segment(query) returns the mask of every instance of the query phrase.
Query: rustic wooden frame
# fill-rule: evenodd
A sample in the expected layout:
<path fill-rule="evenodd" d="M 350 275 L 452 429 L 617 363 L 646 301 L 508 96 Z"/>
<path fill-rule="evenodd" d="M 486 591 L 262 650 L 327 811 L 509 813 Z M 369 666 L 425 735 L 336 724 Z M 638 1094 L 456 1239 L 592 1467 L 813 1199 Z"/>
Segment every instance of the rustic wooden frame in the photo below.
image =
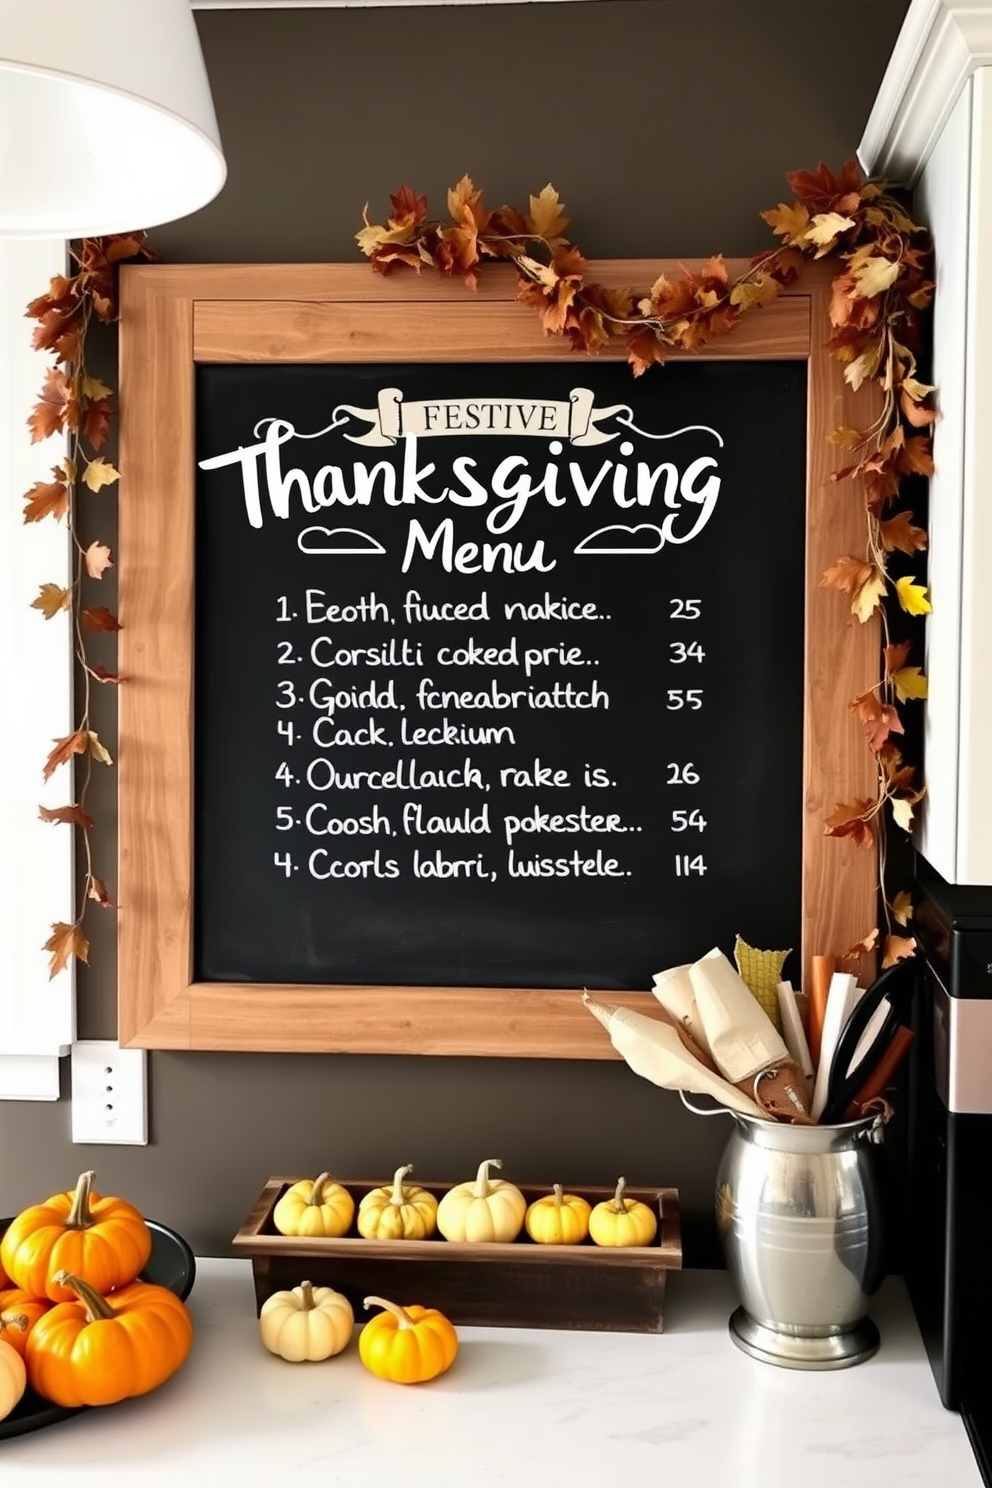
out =
<path fill-rule="evenodd" d="M 580 990 L 201 983 L 192 981 L 192 679 L 194 446 L 194 370 L 197 362 L 557 361 L 574 355 L 565 342 L 544 335 L 534 314 L 515 303 L 515 277 L 509 268 L 488 269 L 475 296 L 458 283 L 405 273 L 383 278 L 360 265 L 126 266 L 121 275 L 120 582 L 119 901 L 119 1040 L 124 1046 L 168 1049 L 365 1052 L 576 1058 L 616 1058 L 601 1027 L 582 1005 Z M 813 953 L 853 945 L 876 920 L 877 854 L 824 835 L 823 818 L 836 801 L 875 796 L 874 768 L 845 704 L 877 681 L 879 637 L 876 622 L 858 625 L 840 594 L 820 587 L 821 572 L 840 556 L 863 547 L 864 515 L 857 493 L 827 483 L 841 456 L 826 440 L 832 427 L 870 423 L 874 388 L 853 393 L 827 354 L 829 274 L 816 264 L 791 291 L 706 348 L 707 358 L 800 359 L 808 363 L 806 621 L 802 923 L 804 973 Z M 647 285 L 671 263 L 605 260 L 590 264 L 589 278 L 614 285 Z M 611 995 L 610 1001 L 651 1010 L 651 998 L 637 992 Z"/>

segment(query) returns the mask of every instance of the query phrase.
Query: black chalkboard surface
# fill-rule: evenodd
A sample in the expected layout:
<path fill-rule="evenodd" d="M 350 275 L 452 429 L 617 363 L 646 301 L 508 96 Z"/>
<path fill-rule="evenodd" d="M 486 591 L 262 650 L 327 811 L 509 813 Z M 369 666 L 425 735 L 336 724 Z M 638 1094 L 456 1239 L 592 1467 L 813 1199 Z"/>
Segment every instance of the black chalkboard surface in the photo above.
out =
<path fill-rule="evenodd" d="M 636 380 L 624 363 L 574 364 L 208 365 L 197 367 L 194 632 L 193 975 L 202 982 L 630 989 L 648 987 L 653 972 L 732 943 L 737 931 L 759 946 L 800 945 L 807 365 L 799 361 L 677 361 Z"/>

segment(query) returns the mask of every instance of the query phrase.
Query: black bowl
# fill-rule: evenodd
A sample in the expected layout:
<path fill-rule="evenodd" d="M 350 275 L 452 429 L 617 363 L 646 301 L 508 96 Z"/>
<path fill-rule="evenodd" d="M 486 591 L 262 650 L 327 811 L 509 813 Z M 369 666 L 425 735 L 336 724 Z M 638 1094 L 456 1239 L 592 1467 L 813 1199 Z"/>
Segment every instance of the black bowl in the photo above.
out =
<path fill-rule="evenodd" d="M 152 1236 L 152 1251 L 148 1262 L 139 1279 L 166 1287 L 184 1301 L 190 1295 L 195 1279 L 196 1267 L 193 1253 L 186 1241 L 176 1232 L 150 1218 L 147 1223 Z M 29 1387 L 13 1411 L 0 1422 L 0 1441 L 51 1425 L 75 1415 L 88 1407 L 68 1408 L 55 1405 L 39 1396 Z M 0 1219 L 0 1237 L 12 1221 L 11 1217 Z"/>

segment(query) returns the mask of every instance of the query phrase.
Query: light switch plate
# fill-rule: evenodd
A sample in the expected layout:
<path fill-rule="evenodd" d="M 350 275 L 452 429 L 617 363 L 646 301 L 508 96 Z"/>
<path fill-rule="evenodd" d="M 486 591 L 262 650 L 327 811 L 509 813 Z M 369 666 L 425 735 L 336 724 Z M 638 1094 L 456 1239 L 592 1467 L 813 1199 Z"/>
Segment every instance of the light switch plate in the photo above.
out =
<path fill-rule="evenodd" d="M 141 1049 L 121 1049 L 115 1041 L 105 1040 L 75 1041 L 71 1051 L 71 1113 L 72 1141 L 76 1144 L 120 1144 L 147 1145 L 147 1053 Z"/>

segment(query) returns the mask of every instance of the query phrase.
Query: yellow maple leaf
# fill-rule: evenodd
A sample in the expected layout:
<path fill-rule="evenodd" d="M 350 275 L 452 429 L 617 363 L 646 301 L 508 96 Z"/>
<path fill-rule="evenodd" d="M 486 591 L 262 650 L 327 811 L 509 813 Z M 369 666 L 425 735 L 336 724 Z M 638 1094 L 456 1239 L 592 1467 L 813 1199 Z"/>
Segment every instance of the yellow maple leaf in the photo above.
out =
<path fill-rule="evenodd" d="M 770 275 L 760 275 L 754 279 L 744 280 L 734 285 L 729 296 L 731 304 L 743 310 L 764 306 L 776 299 L 781 292 L 781 286 Z"/>
<path fill-rule="evenodd" d="M 803 236 L 805 241 L 818 245 L 821 251 L 815 257 L 820 257 L 834 245 L 838 236 L 845 231 L 855 226 L 854 219 L 834 212 L 815 214 Z"/>
<path fill-rule="evenodd" d="M 927 679 L 923 674 L 919 665 L 900 668 L 891 673 L 891 680 L 895 688 L 896 694 L 900 701 L 905 702 L 911 699 L 922 699 L 927 697 L 928 693 Z"/>
<path fill-rule="evenodd" d="M 31 607 L 39 609 L 46 619 L 50 619 L 57 613 L 69 607 L 70 591 L 54 583 L 44 583 L 40 588 L 38 597 L 32 602 Z"/>
<path fill-rule="evenodd" d="M 789 244 L 794 244 L 802 240 L 810 221 L 808 208 L 801 202 L 797 201 L 791 204 L 781 203 L 776 207 L 760 214 L 776 234 L 785 238 Z"/>
<path fill-rule="evenodd" d="M 110 547 L 94 540 L 84 552 L 84 560 L 87 572 L 91 578 L 100 579 L 107 568 L 113 567 Z"/>
<path fill-rule="evenodd" d="M 927 598 L 927 590 L 926 586 L 916 584 L 911 576 L 903 576 L 896 581 L 895 586 L 899 603 L 903 610 L 910 614 L 921 615 L 931 613 L 932 607 Z"/>
<path fill-rule="evenodd" d="M 900 925 L 905 926 L 912 917 L 912 898 L 910 892 L 902 889 L 894 898 L 891 905 L 892 915 Z"/>
<path fill-rule="evenodd" d="M 857 392 L 866 378 L 874 376 L 880 363 L 882 352 L 882 343 L 879 341 L 855 358 L 844 368 L 844 380 Z"/>
<path fill-rule="evenodd" d="M 113 764 L 112 758 L 97 734 L 90 729 L 87 733 L 87 741 L 86 746 L 89 754 L 100 763 L 107 765 Z"/>
<path fill-rule="evenodd" d="M 854 272 L 858 295 L 864 298 L 872 298 L 888 289 L 894 282 L 901 270 L 900 264 L 879 255 L 873 255 L 860 264 Z"/>
<path fill-rule="evenodd" d="M 906 959 L 914 955 L 916 951 L 916 942 L 915 937 L 902 937 L 889 934 L 884 941 L 882 967 L 884 969 L 895 964 L 899 960 Z"/>
<path fill-rule="evenodd" d="M 97 378 L 86 375 L 82 380 L 81 387 L 82 396 L 88 400 L 95 401 L 113 396 L 113 390 Z"/>
<path fill-rule="evenodd" d="M 911 830 L 914 816 L 912 800 L 900 797 L 896 797 L 891 800 L 893 817 L 897 825 L 908 832 Z"/>
<path fill-rule="evenodd" d="M 861 586 L 853 596 L 851 610 L 862 624 L 868 621 L 878 608 L 886 589 L 885 576 L 878 567 L 873 566 L 870 577 Z"/>
<path fill-rule="evenodd" d="M 561 201 L 555 189 L 549 182 L 538 195 L 529 197 L 529 211 L 528 226 L 533 234 L 551 243 L 561 239 L 562 234 L 569 225 L 569 220 L 564 215 Z"/>
<path fill-rule="evenodd" d="M 82 481 L 92 492 L 97 492 L 104 487 L 115 483 L 119 478 L 119 473 L 113 465 L 102 457 L 98 456 L 88 462 L 82 474 Z"/>

